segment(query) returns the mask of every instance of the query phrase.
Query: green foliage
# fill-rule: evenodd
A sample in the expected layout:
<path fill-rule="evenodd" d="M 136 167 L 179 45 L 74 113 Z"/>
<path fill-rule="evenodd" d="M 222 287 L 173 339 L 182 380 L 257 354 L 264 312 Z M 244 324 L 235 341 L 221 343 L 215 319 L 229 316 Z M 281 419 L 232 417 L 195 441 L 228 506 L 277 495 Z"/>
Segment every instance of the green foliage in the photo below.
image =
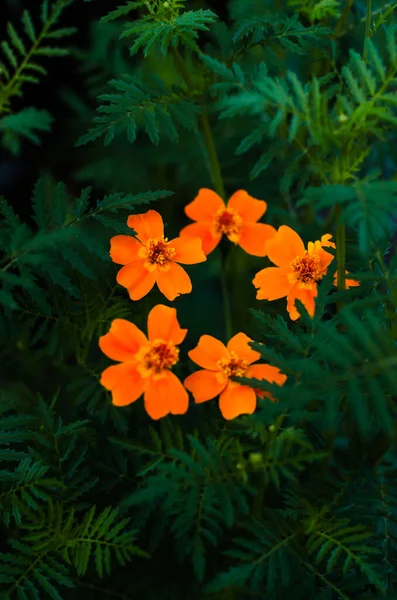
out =
<path fill-rule="evenodd" d="M 43 76 L 47 74 L 46 68 L 41 65 L 41 57 L 61 57 L 68 54 L 68 50 L 55 44 L 57 40 L 61 40 L 71 35 L 77 30 L 73 27 L 57 28 L 57 23 L 64 10 L 74 0 L 57 0 L 50 6 L 48 0 L 43 0 L 41 8 L 41 27 L 38 31 L 29 10 L 24 10 L 21 19 L 24 35 L 21 35 L 10 21 L 7 25 L 7 32 L 8 38 L 1 42 L 0 46 L 0 133 L 2 137 L 2 145 L 14 154 L 20 154 L 20 138 L 25 138 L 37 145 L 40 141 L 38 133 L 50 131 L 52 119 L 47 110 L 38 110 L 33 107 L 27 107 L 13 114 L 11 112 L 11 102 L 14 97 L 21 97 L 26 83 L 38 84 Z M 4 112 L 6 116 L 1 117 Z"/>
<path fill-rule="evenodd" d="M 19 154 L 21 149 L 20 138 L 25 138 L 36 145 L 40 144 L 40 139 L 37 133 L 50 131 L 52 118 L 48 112 L 44 110 L 38 110 L 31 107 L 21 110 L 20 112 L 8 115 L 0 118 L 0 130 L 3 136 L 3 145 L 7 148 L 14 154 Z"/>
<path fill-rule="evenodd" d="M 210 10 L 182 11 L 186 0 L 169 0 L 165 2 L 158 0 L 141 0 L 137 2 L 129 2 L 108 14 L 103 20 L 106 22 L 127 15 L 133 10 L 141 7 L 146 9 L 149 13 L 134 21 L 125 25 L 121 38 L 135 38 L 134 44 L 130 48 L 131 55 L 143 50 L 144 56 L 148 56 L 152 50 L 154 46 L 158 46 L 164 55 L 169 46 L 185 45 L 200 52 L 196 42 L 199 31 L 208 31 L 208 26 L 215 21 L 216 15 Z"/>
<path fill-rule="evenodd" d="M 111 80 L 108 85 L 118 93 L 109 93 L 100 95 L 99 100 L 108 104 L 100 105 L 97 109 L 101 114 L 93 119 L 95 126 L 79 139 L 76 146 L 83 145 L 103 136 L 105 145 L 110 144 L 118 130 L 126 131 L 129 142 L 135 142 L 137 135 L 137 125 L 143 126 L 152 144 L 158 144 L 160 140 L 160 134 L 174 142 L 178 141 L 179 135 L 176 127 L 183 127 L 191 131 L 195 126 L 199 109 L 193 98 L 183 90 L 169 90 L 162 81 L 157 79 L 150 85 L 139 86 L 133 76 L 124 75 L 123 79 Z"/>
<path fill-rule="evenodd" d="M 314 188 L 307 188 L 302 199 L 298 202 L 298 206 L 311 205 L 317 210 L 333 207 L 336 203 L 343 207 L 343 218 L 347 225 L 356 230 L 359 243 L 359 248 L 361 252 L 368 254 L 371 245 L 376 246 L 388 235 L 392 234 L 394 226 L 392 219 L 397 210 L 397 200 L 396 195 L 397 187 L 396 182 L 392 181 L 377 180 L 373 177 L 363 180 L 357 180 L 351 186 L 336 185 L 322 186 Z"/>
<path fill-rule="evenodd" d="M 126 195 L 118 193 L 107 195 L 101 200 L 97 199 L 95 208 L 89 208 L 91 189 L 85 188 L 77 199 L 70 200 L 63 183 L 58 183 L 55 189 L 42 178 L 36 184 L 33 195 L 33 218 L 37 227 L 36 231 L 21 221 L 3 197 L 0 201 L 0 210 L 3 217 L 1 245 L 4 253 L 0 275 L 2 286 L 0 293 L 0 302 L 9 309 L 16 310 L 21 306 L 13 292 L 27 296 L 42 313 L 49 314 L 50 308 L 44 291 L 37 283 L 39 277 L 44 277 L 74 298 L 81 298 L 81 292 L 68 275 L 69 269 L 74 269 L 84 277 L 95 279 L 95 275 L 83 256 L 92 254 L 102 260 L 106 260 L 108 256 L 106 248 L 100 244 L 91 227 L 87 227 L 86 223 L 92 222 L 119 232 L 125 232 L 127 227 L 107 213 L 114 213 L 147 203 L 171 194 L 166 191 L 150 192 L 134 195 Z M 49 248 L 56 249 L 63 258 L 56 263 L 53 256 L 48 252 Z"/>
<path fill-rule="evenodd" d="M 0 202 L 0 597 L 5 600 L 69 599 L 220 600 L 395 600 L 397 585 L 397 433 L 396 420 L 397 304 L 396 203 L 397 153 L 395 147 L 397 60 L 395 5 L 373 0 L 367 20 L 365 1 L 340 3 L 332 0 L 230 0 L 225 3 L 167 0 L 120 1 L 107 9 L 102 2 L 43 1 L 40 27 L 34 9 L 24 0 L 7 4 L 0 80 L 1 186 L 17 175 Z M 126 225 L 127 217 L 153 207 L 161 213 L 170 240 L 189 222 L 183 210 L 205 186 L 228 198 L 239 188 L 268 203 L 262 222 L 294 228 L 306 244 L 331 233 L 335 257 L 318 286 L 313 318 L 298 300 L 299 320 L 287 319 L 285 297 L 272 301 L 256 300 L 252 278 L 278 258 L 251 256 L 225 239 L 203 264 L 186 266 L 194 291 L 170 302 L 156 289 L 134 303 L 115 278 L 119 268 L 109 258 L 110 237 L 137 234 Z M 112 405 L 112 394 L 100 384 L 102 372 L 115 362 L 101 351 L 98 341 L 118 318 L 128 320 L 146 334 L 148 314 L 157 303 L 176 307 L 179 324 L 188 330 L 173 372 L 182 381 L 197 368 L 187 355 L 204 333 L 228 342 L 227 297 L 232 333 L 246 332 L 263 363 L 279 368 L 288 378 L 283 386 L 247 377 L 232 381 L 262 391 L 254 412 L 230 421 L 223 419 L 218 396 L 197 405 L 191 398 L 187 414 L 151 421 L 146 412 L 147 396 L 127 406 Z M 69 4 L 68 16 L 78 31 L 61 75 L 52 61 L 42 67 L 40 58 L 66 54 L 65 42 L 74 29 L 57 24 Z M 38 145 L 58 114 L 50 148 L 46 143 L 32 156 L 22 140 Z M 31 107 L 27 82 L 40 84 L 40 109 Z M 361 284 L 344 290 L 341 273 Z M 58 98 L 68 106 L 52 107 L 49 98 Z M 13 16 L 21 10 L 22 26 Z"/>
<path fill-rule="evenodd" d="M 8 40 L 4 40 L 1 44 L 2 53 L 4 58 L 0 70 L 0 112 L 8 111 L 10 99 L 21 94 L 21 89 L 24 83 L 39 83 L 39 75 L 44 75 L 48 72 L 41 65 L 36 62 L 42 56 L 48 57 L 63 56 L 68 53 L 66 49 L 53 45 L 52 41 L 68 36 L 75 32 L 75 28 L 54 28 L 62 12 L 74 0 L 57 0 L 49 10 L 48 0 L 43 0 L 41 14 L 41 29 L 37 31 L 29 10 L 24 10 L 21 21 L 27 39 L 22 38 L 14 26 L 9 22 L 7 26 Z"/>
<path fill-rule="evenodd" d="M 217 545 L 222 532 L 222 526 L 231 527 L 239 515 L 247 515 L 249 511 L 247 495 L 254 493 L 249 486 L 241 485 L 241 477 L 235 466 L 235 459 L 238 453 L 238 447 L 229 446 L 231 442 L 223 439 L 217 441 L 210 439 L 203 443 L 193 436 L 188 436 L 190 448 L 188 450 L 171 448 L 164 457 L 159 439 L 156 435 L 154 441 L 157 452 L 157 460 L 151 459 L 139 475 L 146 476 L 141 488 L 125 500 L 126 505 L 142 506 L 145 514 L 147 505 L 153 505 L 157 499 L 162 499 L 162 510 L 166 520 L 171 523 L 170 530 L 176 541 L 178 552 L 182 558 L 190 557 L 195 573 L 199 580 L 203 579 L 206 563 L 206 545 Z M 135 448 L 127 444 L 128 449 Z"/>
<path fill-rule="evenodd" d="M 339 0 L 288 0 L 288 5 L 295 9 L 309 19 L 311 22 L 332 17 L 339 18 L 341 13 L 341 4 Z"/>

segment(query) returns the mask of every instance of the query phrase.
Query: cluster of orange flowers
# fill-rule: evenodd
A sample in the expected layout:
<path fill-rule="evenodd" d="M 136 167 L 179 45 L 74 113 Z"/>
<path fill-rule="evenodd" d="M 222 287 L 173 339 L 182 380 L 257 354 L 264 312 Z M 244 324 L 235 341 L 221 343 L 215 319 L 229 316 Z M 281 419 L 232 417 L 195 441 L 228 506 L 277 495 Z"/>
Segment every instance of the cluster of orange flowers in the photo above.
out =
<path fill-rule="evenodd" d="M 162 217 L 157 211 L 150 210 L 143 214 L 129 216 L 127 223 L 136 233 L 136 238 L 128 235 L 117 235 L 111 239 L 110 256 L 115 263 L 123 265 L 117 275 L 117 282 L 127 289 L 131 300 L 139 300 L 149 293 L 155 284 L 166 298 L 171 301 L 181 294 L 191 293 L 192 285 L 189 276 L 181 266 L 203 262 L 219 243 L 223 235 L 250 254 L 261 257 L 267 256 L 276 266 L 266 268 L 257 273 L 253 281 L 258 299 L 275 300 L 287 296 L 287 309 L 292 320 L 300 318 L 294 302 L 298 299 L 303 303 L 310 315 L 314 315 L 318 281 L 325 275 L 333 257 L 324 247 L 335 247 L 328 234 L 323 236 L 320 241 L 310 242 L 306 250 L 300 236 L 288 226 L 282 226 L 277 230 L 272 226 L 257 222 L 266 212 L 267 204 L 248 195 L 246 191 L 240 190 L 233 194 L 226 206 L 220 196 L 210 189 L 201 189 L 195 199 L 185 207 L 185 214 L 195 222 L 182 229 L 180 236 L 170 241 L 165 237 Z M 233 377 L 253 378 L 283 385 L 287 378 L 276 367 L 264 364 L 254 364 L 261 356 L 248 345 L 252 340 L 240 332 L 230 339 L 227 346 L 210 335 L 202 335 L 197 346 L 187 354 L 201 369 L 188 376 L 183 383 L 170 370 L 179 360 L 179 347 L 188 332 L 178 324 L 176 309 L 158 304 L 148 314 L 148 337 L 128 320 L 115 318 L 108 333 L 99 339 L 100 349 L 110 358 L 120 363 L 109 367 L 102 373 L 101 384 L 112 393 L 113 404 L 123 407 L 135 401 L 143 394 L 146 412 L 155 420 L 170 414 L 185 414 L 189 402 L 187 390 L 191 392 L 196 403 L 201 403 L 219 396 L 219 406 L 224 419 L 232 419 L 242 414 L 252 414 L 256 408 L 256 397 L 267 397 L 274 401 L 272 394 L 232 381 Z M 357 281 L 347 280 L 346 286 L 359 285 Z"/>

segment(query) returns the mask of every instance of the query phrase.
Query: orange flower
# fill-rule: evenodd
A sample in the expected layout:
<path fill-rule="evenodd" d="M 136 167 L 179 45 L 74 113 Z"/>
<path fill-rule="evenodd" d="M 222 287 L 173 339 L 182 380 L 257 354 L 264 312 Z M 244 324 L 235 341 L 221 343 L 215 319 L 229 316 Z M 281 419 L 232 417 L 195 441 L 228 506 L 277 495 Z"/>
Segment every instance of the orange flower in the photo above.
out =
<path fill-rule="evenodd" d="M 287 296 L 287 309 L 292 320 L 298 319 L 300 315 L 294 304 L 297 299 L 301 301 L 312 317 L 315 311 L 315 299 L 318 293 L 317 282 L 321 280 L 326 273 L 329 266 L 333 259 L 333 255 L 323 249 L 325 246 L 335 248 L 335 243 L 330 241 L 333 235 L 327 234 L 323 235 L 320 241 L 310 242 L 306 251 L 302 240 L 298 234 L 288 226 L 283 225 L 278 230 L 276 234 L 267 244 L 266 248 L 268 257 L 277 266 L 266 268 L 257 273 L 253 281 L 254 286 L 258 289 L 256 299 L 275 300 Z M 349 278 L 346 282 L 347 287 L 360 284 Z"/>
<path fill-rule="evenodd" d="M 99 346 L 108 357 L 121 363 L 108 367 L 102 374 L 100 382 L 107 390 L 111 391 L 113 404 L 117 406 L 125 406 L 135 402 L 143 393 L 145 408 L 151 418 L 157 420 L 169 414 L 184 414 L 188 408 L 188 395 L 179 379 L 171 372 L 171 368 L 178 362 L 179 352 L 178 346 L 185 338 L 187 330 L 180 328 L 177 318 L 176 309 L 157 304 L 148 314 L 148 338 L 132 323 L 123 319 L 116 319 L 112 322 L 110 332 L 99 338 Z"/>
<path fill-rule="evenodd" d="M 276 367 L 264 364 L 251 365 L 260 358 L 260 354 L 252 349 L 249 344 L 252 340 L 243 333 L 238 333 L 228 341 L 227 347 L 215 338 L 208 335 L 202 335 L 197 346 L 188 353 L 190 358 L 204 369 L 195 372 L 187 377 L 184 382 L 185 387 L 193 394 L 196 403 L 202 403 L 220 395 L 219 407 L 224 418 L 230 420 L 242 414 L 252 414 L 256 407 L 256 395 L 262 398 L 266 396 L 274 401 L 270 393 L 254 389 L 230 380 L 230 377 L 243 377 L 261 379 L 283 385 L 286 378 Z"/>
<path fill-rule="evenodd" d="M 295 306 L 295 302 L 298 298 L 305 306 L 309 314 L 313 317 L 315 310 L 315 298 L 317 294 L 317 283 L 326 273 L 329 265 L 333 259 L 333 255 L 327 252 L 322 248 L 328 246 L 335 247 L 334 243 L 329 241 L 332 236 L 328 234 L 322 236 L 321 241 L 309 242 L 306 251 L 302 240 L 298 234 L 288 226 L 283 225 L 278 229 L 277 234 L 267 243 L 267 252 L 269 259 L 277 266 L 266 268 L 257 273 L 253 281 L 254 286 L 258 288 L 256 299 L 275 300 L 287 296 L 287 309 L 292 320 L 296 320 L 300 316 Z"/>
<path fill-rule="evenodd" d="M 185 207 L 185 212 L 188 217 L 196 222 L 183 228 L 180 233 L 181 237 L 192 236 L 198 236 L 202 239 L 203 249 L 206 255 L 212 252 L 221 240 L 222 235 L 226 235 L 230 241 L 241 246 L 247 253 L 257 256 L 266 256 L 265 246 L 268 239 L 275 235 L 276 231 L 271 225 L 256 222 L 265 214 L 267 207 L 267 203 L 252 197 L 244 190 L 236 191 L 231 197 L 226 207 L 221 197 L 212 190 L 203 188 L 192 202 Z"/>
<path fill-rule="evenodd" d="M 138 300 L 147 295 L 156 283 L 163 294 L 171 301 L 181 294 L 191 293 L 192 288 L 191 281 L 185 270 L 177 263 L 188 264 L 193 264 L 205 261 L 206 257 L 202 249 L 201 239 L 197 237 L 188 239 L 179 237 L 169 241 L 164 236 L 164 227 L 161 215 L 152 209 L 143 214 L 128 216 L 127 225 L 136 231 L 138 239 L 127 235 L 118 235 L 111 238 L 110 256 L 115 263 L 124 265 L 117 275 L 117 282 L 128 290 L 131 300 Z"/>

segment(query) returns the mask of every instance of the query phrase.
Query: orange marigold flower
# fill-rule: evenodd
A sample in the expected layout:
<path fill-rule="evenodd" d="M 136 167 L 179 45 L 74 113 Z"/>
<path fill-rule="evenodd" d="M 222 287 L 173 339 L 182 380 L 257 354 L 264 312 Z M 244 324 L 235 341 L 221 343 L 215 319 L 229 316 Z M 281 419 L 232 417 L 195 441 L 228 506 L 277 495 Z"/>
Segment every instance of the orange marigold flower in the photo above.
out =
<path fill-rule="evenodd" d="M 243 377 L 261 379 L 283 385 L 287 377 L 281 373 L 277 367 L 265 364 L 251 364 L 260 359 L 260 354 L 252 349 L 249 344 L 252 340 L 243 333 L 238 333 L 228 341 L 227 347 L 221 342 L 212 336 L 202 335 L 197 346 L 188 353 L 190 358 L 203 369 L 188 376 L 184 382 L 185 387 L 193 394 L 196 403 L 202 403 L 220 395 L 219 406 L 223 417 L 229 420 L 243 414 L 252 414 L 256 408 L 256 395 L 262 398 L 266 396 L 275 401 L 271 394 L 262 390 L 257 390 L 230 380 L 231 377 Z"/>
<path fill-rule="evenodd" d="M 188 217 L 196 222 L 187 226 L 181 230 L 180 235 L 184 238 L 188 236 L 198 236 L 202 239 L 204 253 L 207 255 L 215 249 L 224 234 L 230 241 L 240 246 L 249 254 L 262 257 L 266 255 L 266 243 L 276 232 L 275 228 L 267 224 L 256 222 L 265 214 L 267 207 L 267 202 L 251 197 L 245 190 L 238 190 L 229 199 L 227 207 L 219 195 L 210 189 L 202 188 L 192 202 L 185 207 L 185 212 Z"/>
<path fill-rule="evenodd" d="M 205 261 L 206 257 L 202 249 L 202 243 L 200 237 L 193 237 L 188 239 L 179 237 L 169 241 L 164 236 L 164 227 L 161 215 L 152 209 L 143 214 L 128 216 L 127 225 L 136 231 L 137 238 L 126 235 L 118 235 L 111 238 L 110 256 L 115 263 L 124 265 L 117 274 L 117 282 L 127 289 L 132 300 L 138 300 L 147 295 L 156 283 L 166 298 L 171 301 L 181 294 L 191 293 L 192 288 L 191 281 L 185 270 L 177 263 L 186 264 L 193 264 Z"/>
<path fill-rule="evenodd" d="M 132 323 L 123 319 L 116 319 L 112 322 L 109 333 L 99 338 L 99 346 L 106 356 L 120 363 L 109 367 L 102 373 L 100 382 L 107 390 L 111 391 L 113 404 L 117 406 L 125 406 L 135 402 L 143 393 L 145 408 L 151 418 L 157 420 L 169 414 L 185 414 L 188 408 L 188 395 L 179 379 L 172 373 L 171 369 L 179 360 L 179 346 L 185 338 L 188 329 L 181 329 L 178 323 L 176 309 L 158 304 L 148 314 L 148 337 Z"/>
<path fill-rule="evenodd" d="M 306 250 L 302 240 L 298 234 L 288 226 L 283 225 L 278 229 L 277 233 L 267 244 L 267 252 L 269 259 L 277 266 L 266 268 L 257 273 L 253 281 L 254 286 L 258 289 L 256 299 L 275 300 L 287 296 L 287 309 L 292 320 L 298 319 L 300 315 L 295 306 L 295 302 L 298 298 L 305 306 L 309 314 L 313 317 L 315 310 L 315 298 L 317 294 L 317 283 L 326 273 L 329 265 L 333 259 L 333 255 L 323 249 L 325 247 L 335 247 L 334 243 L 330 242 L 331 234 L 322 235 L 321 241 L 309 242 Z"/>

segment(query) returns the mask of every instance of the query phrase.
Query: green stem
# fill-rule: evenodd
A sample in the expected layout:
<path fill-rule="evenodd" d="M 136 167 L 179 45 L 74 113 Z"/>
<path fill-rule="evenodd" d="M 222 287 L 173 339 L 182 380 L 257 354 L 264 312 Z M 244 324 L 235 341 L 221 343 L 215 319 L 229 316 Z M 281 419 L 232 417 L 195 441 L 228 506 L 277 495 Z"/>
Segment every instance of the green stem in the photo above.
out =
<path fill-rule="evenodd" d="M 215 190 L 222 199 L 225 200 L 225 189 L 216 147 L 207 113 L 203 105 L 200 117 L 200 124 L 209 160 L 212 178 Z M 224 310 L 226 341 L 232 337 L 232 319 L 230 299 L 227 286 L 226 269 L 226 262 L 227 254 L 221 246 L 221 280 Z M 177 47 L 173 49 L 173 55 L 184 80 L 189 89 L 194 89 L 194 85 L 189 72 Z"/>
<path fill-rule="evenodd" d="M 225 252 L 221 244 L 221 262 L 220 275 L 221 281 L 223 302 L 224 310 L 225 323 L 225 327 L 226 343 L 230 340 L 233 334 L 232 319 L 231 307 L 230 298 L 228 291 L 226 272 L 226 267 L 227 251 Z"/>
<path fill-rule="evenodd" d="M 206 110 L 203 105 L 200 117 L 200 124 L 210 163 L 212 178 L 216 192 L 224 199 L 225 197 L 225 190 L 217 152 L 208 117 Z M 185 82 L 189 89 L 195 89 L 189 72 L 178 49 L 179 48 L 173 48 L 173 55 Z"/>
<path fill-rule="evenodd" d="M 348 0 L 336 26 L 335 31 L 335 37 L 336 37 L 340 36 L 344 26 L 346 20 L 348 16 L 352 6 L 354 2 L 354 0 Z"/>
<path fill-rule="evenodd" d="M 225 190 L 218 157 L 214 140 L 206 111 L 204 110 L 201 115 L 200 119 L 202 132 L 204 137 L 205 143 L 209 158 L 214 186 L 217 193 L 223 200 L 225 197 Z"/>
<path fill-rule="evenodd" d="M 336 206 L 336 247 L 337 269 L 337 290 L 344 290 L 346 286 L 345 285 L 346 261 L 346 236 L 345 223 L 342 219 L 341 209 L 340 206 Z M 339 312 L 342 307 L 342 303 L 339 303 L 337 308 Z"/>
<path fill-rule="evenodd" d="M 365 39 L 364 40 L 363 59 L 366 60 L 367 54 L 367 42 L 370 38 L 371 19 L 372 13 L 372 0 L 367 0 L 366 17 Z"/>

